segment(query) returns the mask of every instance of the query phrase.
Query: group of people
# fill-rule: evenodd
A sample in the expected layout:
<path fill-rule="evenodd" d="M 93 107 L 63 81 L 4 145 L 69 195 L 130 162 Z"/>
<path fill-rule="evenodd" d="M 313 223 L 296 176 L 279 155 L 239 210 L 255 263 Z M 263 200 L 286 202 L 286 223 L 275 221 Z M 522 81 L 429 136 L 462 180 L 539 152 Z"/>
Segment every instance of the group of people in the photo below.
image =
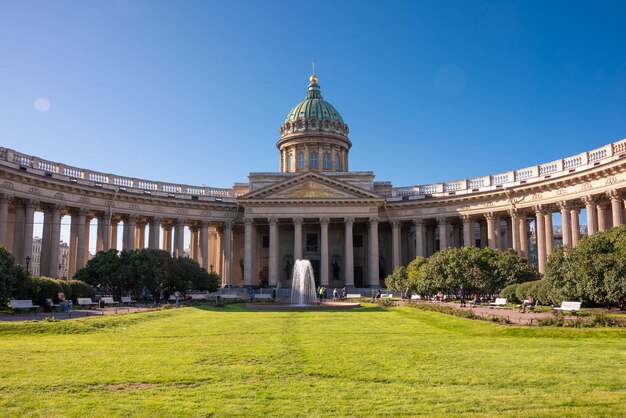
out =
<path fill-rule="evenodd" d="M 334 287 L 332 294 L 332 300 L 334 301 L 343 300 L 347 298 L 348 290 L 345 286 L 340 290 Z M 328 298 L 327 289 L 323 286 L 319 286 L 316 292 L 320 302 Z"/>

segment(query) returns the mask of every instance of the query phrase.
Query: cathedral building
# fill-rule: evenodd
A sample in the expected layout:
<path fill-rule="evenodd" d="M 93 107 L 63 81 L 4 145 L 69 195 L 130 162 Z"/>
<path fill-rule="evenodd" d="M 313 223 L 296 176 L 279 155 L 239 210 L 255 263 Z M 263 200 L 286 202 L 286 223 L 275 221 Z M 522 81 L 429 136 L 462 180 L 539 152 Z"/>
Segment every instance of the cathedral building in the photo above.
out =
<path fill-rule="evenodd" d="M 9 249 L 19 263 L 32 255 L 34 212 L 43 212 L 43 230 L 39 268 L 40 274 L 59 278 L 59 248 L 61 219 L 71 223 L 68 251 L 68 278 L 88 261 L 90 232 L 95 232 L 97 251 L 115 248 L 121 234 L 122 249 L 157 248 L 182 256 L 186 229 L 191 237 L 189 255 L 207 269 L 219 273 L 223 286 L 271 286 L 290 287 L 293 261 L 305 258 L 312 262 L 317 284 L 333 287 L 379 287 L 396 266 L 404 265 L 417 256 L 428 256 L 447 247 L 479 246 L 514 250 L 522 257 L 536 261 L 539 272 L 544 273 L 547 259 L 556 242 L 575 247 L 581 237 L 581 208 L 585 208 L 588 235 L 624 224 L 626 181 L 626 140 L 551 162 L 486 176 L 431 184 L 395 187 L 389 182 L 375 181 L 375 173 L 349 171 L 350 131 L 338 110 L 323 99 L 316 75 L 311 76 L 305 98 L 290 111 L 281 126 L 278 142 L 279 172 L 250 173 L 248 183 L 237 183 L 231 189 L 168 183 L 107 174 L 65 165 L 0 147 L 0 243 Z M 553 214 L 560 212 L 562 223 L 557 242 L 554 234 Z"/>

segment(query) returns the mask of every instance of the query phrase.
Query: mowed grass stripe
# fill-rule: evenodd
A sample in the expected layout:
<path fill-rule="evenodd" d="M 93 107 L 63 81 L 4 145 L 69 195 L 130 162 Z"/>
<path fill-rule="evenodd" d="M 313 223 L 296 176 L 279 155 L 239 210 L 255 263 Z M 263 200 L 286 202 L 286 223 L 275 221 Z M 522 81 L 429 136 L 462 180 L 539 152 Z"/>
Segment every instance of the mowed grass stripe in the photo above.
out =
<path fill-rule="evenodd" d="M 626 334 L 623 330 L 531 328 L 509 327 L 412 309 L 367 307 L 353 311 L 319 312 L 251 312 L 239 305 L 219 309 L 188 308 L 114 317 L 87 318 L 65 323 L 0 324 L 0 409 L 8 415 L 111 416 L 217 415 L 238 416 L 272 415 L 277 416 L 467 416 L 518 415 L 525 411 L 535 416 L 622 416 L 626 414 Z"/>

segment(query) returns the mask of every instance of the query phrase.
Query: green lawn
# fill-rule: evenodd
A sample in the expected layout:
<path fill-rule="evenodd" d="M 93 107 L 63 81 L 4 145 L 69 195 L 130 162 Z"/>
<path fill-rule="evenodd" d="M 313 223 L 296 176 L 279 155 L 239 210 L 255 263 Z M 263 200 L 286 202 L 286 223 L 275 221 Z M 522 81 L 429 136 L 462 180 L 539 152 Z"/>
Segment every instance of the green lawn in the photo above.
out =
<path fill-rule="evenodd" d="M 322 312 L 251 312 L 236 304 L 225 308 L 191 308 L 48 323 L 0 323 L 0 416 L 173 416 L 379 416 L 626 416 L 626 332 L 622 329 L 574 329 L 509 327 L 412 309 L 367 307 L 352 311 Z"/>

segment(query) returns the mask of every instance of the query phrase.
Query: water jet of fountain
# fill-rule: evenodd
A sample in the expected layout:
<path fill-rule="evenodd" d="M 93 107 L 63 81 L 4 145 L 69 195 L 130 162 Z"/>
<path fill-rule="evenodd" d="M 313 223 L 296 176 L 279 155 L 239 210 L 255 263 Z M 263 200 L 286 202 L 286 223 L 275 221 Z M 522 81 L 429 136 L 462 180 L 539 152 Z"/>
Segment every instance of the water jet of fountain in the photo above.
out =
<path fill-rule="evenodd" d="M 293 278 L 292 282 L 291 305 L 302 306 L 316 304 L 317 300 L 316 288 L 315 284 L 313 268 L 309 260 L 296 260 L 294 266 Z"/>

